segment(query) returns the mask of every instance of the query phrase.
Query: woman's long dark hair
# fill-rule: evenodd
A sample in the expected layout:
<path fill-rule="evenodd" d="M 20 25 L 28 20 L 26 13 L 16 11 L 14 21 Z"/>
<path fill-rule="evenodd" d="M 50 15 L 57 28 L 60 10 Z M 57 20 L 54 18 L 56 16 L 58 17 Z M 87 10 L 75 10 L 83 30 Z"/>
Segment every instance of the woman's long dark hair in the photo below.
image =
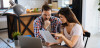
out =
<path fill-rule="evenodd" d="M 77 23 L 81 25 L 82 26 L 76 17 L 75 15 L 69 7 L 65 8 L 61 8 L 58 12 L 58 14 L 64 15 L 68 22 L 71 23 Z M 62 27 L 68 26 L 68 24 L 66 23 L 61 24 L 64 26 Z M 83 31 L 84 33 L 84 28 Z M 82 27 L 82 28 L 83 28 L 84 27 Z"/>
<path fill-rule="evenodd" d="M 58 13 L 59 14 L 64 15 L 68 22 L 71 23 L 76 23 L 80 24 L 75 15 L 69 7 L 65 8 L 61 8 Z M 66 23 L 61 24 L 64 26 L 65 26 L 69 25 Z"/>

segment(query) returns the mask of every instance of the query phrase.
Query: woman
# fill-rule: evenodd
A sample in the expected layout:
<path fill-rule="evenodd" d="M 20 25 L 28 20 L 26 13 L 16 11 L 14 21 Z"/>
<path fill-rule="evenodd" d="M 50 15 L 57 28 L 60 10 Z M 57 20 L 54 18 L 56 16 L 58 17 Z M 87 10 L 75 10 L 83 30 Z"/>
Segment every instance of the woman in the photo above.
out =
<path fill-rule="evenodd" d="M 83 31 L 82 27 L 77 19 L 74 14 L 71 10 L 70 8 L 61 8 L 58 13 L 59 13 L 60 20 L 62 21 L 63 30 L 60 34 L 58 33 L 51 33 L 53 34 L 57 37 L 59 37 L 58 41 L 57 39 L 58 43 L 48 43 L 48 46 L 52 46 L 51 45 L 62 43 L 60 42 L 64 41 L 68 47 L 73 48 L 84 48 L 83 37 Z"/>

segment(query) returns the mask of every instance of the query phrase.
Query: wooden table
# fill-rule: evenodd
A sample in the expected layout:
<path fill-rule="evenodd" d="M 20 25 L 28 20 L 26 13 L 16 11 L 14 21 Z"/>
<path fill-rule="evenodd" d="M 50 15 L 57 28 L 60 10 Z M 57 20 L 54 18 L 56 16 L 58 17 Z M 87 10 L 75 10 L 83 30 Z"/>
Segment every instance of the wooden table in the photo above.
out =
<path fill-rule="evenodd" d="M 58 45 L 53 45 L 49 47 L 45 45 L 44 41 L 42 41 L 42 43 L 44 47 L 45 48 L 69 48 L 64 46 Z"/>
<path fill-rule="evenodd" d="M 68 48 L 70 47 L 66 47 L 64 46 L 58 45 L 46 46 L 45 41 L 42 41 L 43 48 Z M 17 48 L 21 48 L 20 44 L 19 46 L 14 46 Z"/>
<path fill-rule="evenodd" d="M 64 46 L 58 45 L 53 45 L 49 47 L 47 46 L 43 46 L 43 48 L 69 48 Z M 18 46 L 18 47 L 15 48 L 22 48 Z"/>
<path fill-rule="evenodd" d="M 21 32 L 22 35 L 30 35 L 34 36 L 34 29 L 33 25 L 34 19 L 40 16 L 41 14 L 41 12 L 34 12 L 36 13 L 31 13 L 23 14 L 19 16 L 16 15 L 12 13 L 5 13 L 6 16 L 7 14 L 7 18 L 8 32 L 8 36 L 10 39 L 14 39 L 12 37 L 12 32 L 16 32 L 17 31 Z M 57 12 L 58 11 L 52 11 L 52 15 L 55 15 Z"/>
<path fill-rule="evenodd" d="M 64 46 L 58 45 L 53 45 L 49 47 L 48 46 L 44 46 L 44 48 L 69 48 Z"/>
<path fill-rule="evenodd" d="M 49 47 L 47 46 L 42 47 L 44 48 L 67 48 L 69 47 L 65 47 L 60 45 L 53 45 Z"/>
<path fill-rule="evenodd" d="M 47 46 L 43 45 L 43 48 L 69 48 L 64 46 L 58 45 Z M 16 48 L 22 48 L 20 46 L 16 46 Z"/>

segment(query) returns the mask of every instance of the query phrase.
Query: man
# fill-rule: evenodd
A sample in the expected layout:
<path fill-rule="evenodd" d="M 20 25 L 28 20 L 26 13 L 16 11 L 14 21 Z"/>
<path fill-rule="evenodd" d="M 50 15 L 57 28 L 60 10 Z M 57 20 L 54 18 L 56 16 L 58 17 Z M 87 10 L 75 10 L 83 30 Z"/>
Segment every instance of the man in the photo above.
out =
<path fill-rule="evenodd" d="M 35 19 L 34 22 L 34 33 L 35 37 L 38 37 L 43 39 L 44 38 L 40 35 L 39 30 L 48 30 L 50 32 L 57 33 L 55 32 L 60 32 L 60 29 L 59 30 L 60 26 L 61 22 L 59 18 L 52 16 L 51 15 L 51 8 L 46 4 L 42 6 L 42 12 L 41 16 Z M 57 28 L 58 26 L 59 28 Z"/>

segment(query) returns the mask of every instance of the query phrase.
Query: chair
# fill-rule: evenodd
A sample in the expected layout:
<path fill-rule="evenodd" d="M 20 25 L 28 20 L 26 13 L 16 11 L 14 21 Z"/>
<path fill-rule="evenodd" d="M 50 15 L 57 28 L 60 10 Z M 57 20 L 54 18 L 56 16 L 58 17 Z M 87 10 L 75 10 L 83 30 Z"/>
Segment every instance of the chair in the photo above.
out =
<path fill-rule="evenodd" d="M 86 39 L 84 48 L 86 48 L 87 43 L 88 39 L 89 38 L 91 34 L 89 32 L 85 32 L 85 34 L 83 34 L 83 41 L 86 36 Z"/>

